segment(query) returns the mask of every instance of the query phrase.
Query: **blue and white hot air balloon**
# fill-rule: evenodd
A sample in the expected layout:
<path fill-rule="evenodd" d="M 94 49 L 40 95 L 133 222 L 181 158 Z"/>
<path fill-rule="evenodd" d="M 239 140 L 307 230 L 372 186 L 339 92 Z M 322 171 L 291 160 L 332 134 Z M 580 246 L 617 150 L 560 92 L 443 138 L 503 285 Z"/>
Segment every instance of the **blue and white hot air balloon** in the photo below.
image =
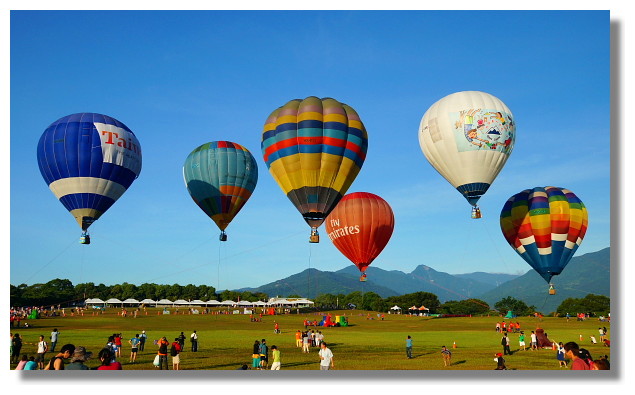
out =
<path fill-rule="evenodd" d="M 78 113 L 63 117 L 51 124 L 43 133 L 37 146 L 37 157 L 40 170 L 45 181 L 55 196 L 74 217 L 83 231 L 80 241 L 84 244 L 89 244 L 90 240 L 87 230 L 93 222 L 100 218 L 130 186 L 140 173 L 142 165 L 141 147 L 134 133 L 123 123 L 111 117 L 95 113 Z"/>

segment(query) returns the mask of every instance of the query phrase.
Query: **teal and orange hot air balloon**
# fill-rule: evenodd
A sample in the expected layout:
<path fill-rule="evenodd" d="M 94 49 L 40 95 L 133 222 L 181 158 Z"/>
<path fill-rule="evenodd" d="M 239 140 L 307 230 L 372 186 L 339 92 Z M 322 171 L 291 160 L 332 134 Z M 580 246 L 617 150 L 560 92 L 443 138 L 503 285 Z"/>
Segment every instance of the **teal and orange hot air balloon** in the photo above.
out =
<path fill-rule="evenodd" d="M 319 98 L 312 96 L 302 100 L 298 99 L 292 100 L 271 113 L 265 122 L 261 145 L 264 160 L 270 172 L 285 194 L 299 211 L 311 229 L 310 242 L 319 242 L 318 228 L 344 195 L 360 171 L 366 156 L 368 141 L 366 130 L 357 112 L 351 107 L 331 98 Z"/>
<path fill-rule="evenodd" d="M 586 207 L 580 199 L 571 191 L 563 188 L 549 186 L 525 190 L 510 197 L 504 205 L 500 217 L 500 224 L 502 232 L 507 241 L 522 258 L 539 274 L 549 283 L 553 276 L 560 274 L 571 259 L 584 238 L 588 225 L 588 215 Z M 555 294 L 555 290 L 550 283 L 550 294 Z"/>
<path fill-rule="evenodd" d="M 214 141 L 199 146 L 188 155 L 183 167 L 183 176 L 187 189 L 195 203 L 213 220 L 221 231 L 220 240 L 227 241 L 225 230 L 247 201 L 256 187 L 258 176 L 257 164 L 254 157 L 246 148 L 239 144 L 227 141 Z"/>

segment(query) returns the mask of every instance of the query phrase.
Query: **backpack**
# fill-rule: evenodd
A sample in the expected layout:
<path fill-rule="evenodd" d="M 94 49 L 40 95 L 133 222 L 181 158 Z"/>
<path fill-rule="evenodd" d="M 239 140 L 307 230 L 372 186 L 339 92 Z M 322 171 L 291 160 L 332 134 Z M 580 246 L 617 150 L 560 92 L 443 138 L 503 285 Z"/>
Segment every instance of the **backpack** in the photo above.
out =
<path fill-rule="evenodd" d="M 178 344 L 177 342 L 173 342 L 170 349 L 170 354 L 171 356 L 175 356 L 178 355 Z"/>
<path fill-rule="evenodd" d="M 506 337 L 502 337 L 501 340 L 501 345 L 506 346 L 507 344 L 507 339 Z"/>

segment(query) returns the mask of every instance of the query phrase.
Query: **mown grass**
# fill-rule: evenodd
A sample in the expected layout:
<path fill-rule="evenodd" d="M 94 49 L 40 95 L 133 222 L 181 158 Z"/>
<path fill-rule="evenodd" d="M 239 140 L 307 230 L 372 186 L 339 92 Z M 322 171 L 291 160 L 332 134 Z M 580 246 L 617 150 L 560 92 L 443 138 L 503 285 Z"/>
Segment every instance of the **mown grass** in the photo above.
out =
<path fill-rule="evenodd" d="M 262 322 L 250 322 L 249 315 L 195 315 L 183 314 L 157 315 L 157 310 L 148 309 L 148 315 L 120 317 L 115 309 L 109 309 L 102 315 L 71 316 L 31 320 L 32 328 L 11 329 L 23 337 L 25 343 L 21 353 L 35 355 L 38 336 L 42 334 L 47 340 L 53 327 L 61 332 L 57 350 L 66 343 L 84 346 L 96 355 L 114 332 L 123 333 L 124 343 L 122 356 L 119 360 L 125 370 L 156 369 L 151 365 L 158 348 L 151 342 L 165 335 L 171 342 L 183 331 L 187 337 L 185 350 L 181 355 L 181 370 L 235 369 L 244 363 L 250 366 L 252 347 L 255 340 L 267 339 L 268 346 L 276 345 L 281 350 L 283 370 L 319 370 L 318 348 L 312 348 L 310 353 L 303 353 L 295 345 L 295 332 L 302 327 L 304 318 L 320 321 L 322 314 L 294 314 L 263 317 Z M 333 315 L 346 314 L 351 325 L 347 327 L 315 328 L 325 333 L 325 339 L 335 356 L 335 369 L 340 370 L 430 370 L 440 369 L 463 370 L 490 370 L 495 368 L 494 354 L 502 351 L 499 334 L 494 329 L 499 317 L 468 317 L 446 318 L 411 317 L 404 315 L 385 315 L 384 321 L 377 319 L 376 313 L 369 313 L 375 319 L 369 320 L 366 311 L 336 311 Z M 594 358 L 610 353 L 610 349 L 600 344 L 592 345 L 589 336 L 594 335 L 599 342 L 598 327 L 605 326 L 610 330 L 610 324 L 592 319 L 580 321 L 549 317 L 540 319 L 519 316 L 518 321 L 525 332 L 528 345 L 530 331 L 540 327 L 546 330 L 550 339 L 557 342 L 575 341 L 590 351 Z M 506 357 L 508 368 L 519 370 L 560 370 L 553 350 L 518 351 L 518 334 L 511 334 L 513 355 Z M 138 354 L 136 364 L 129 364 L 130 347 L 126 340 L 145 329 L 150 338 L 144 351 Z M 443 344 L 452 350 L 452 365 L 444 369 L 440 351 Z M 199 352 L 190 352 L 189 335 L 196 329 L 199 336 Z M 405 341 L 407 334 L 413 337 L 413 359 L 407 359 L 405 353 Z M 274 320 L 279 323 L 282 334 L 273 334 Z M 97 366 L 98 362 L 94 359 L 88 362 L 89 367 Z M 581 334 L 585 340 L 578 341 Z M 455 341 L 458 348 L 452 348 Z"/>

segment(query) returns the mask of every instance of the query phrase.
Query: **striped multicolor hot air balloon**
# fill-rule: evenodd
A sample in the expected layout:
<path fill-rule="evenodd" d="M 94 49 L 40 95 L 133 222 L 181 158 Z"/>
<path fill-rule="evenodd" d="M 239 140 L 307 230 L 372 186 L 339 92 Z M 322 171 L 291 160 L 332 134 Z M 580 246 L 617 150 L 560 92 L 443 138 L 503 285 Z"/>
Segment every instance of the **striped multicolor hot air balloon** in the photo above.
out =
<path fill-rule="evenodd" d="M 553 276 L 560 274 L 572 257 L 584 238 L 588 224 L 588 216 L 587 209 L 579 198 L 572 192 L 566 189 L 549 186 L 528 189 L 514 195 L 507 200 L 501 212 L 500 219 L 500 224 L 502 232 L 507 241 L 524 260 L 549 283 Z"/>
<path fill-rule="evenodd" d="M 239 144 L 226 141 L 214 141 L 202 145 L 191 152 L 187 158 L 183 167 L 183 175 L 186 186 L 193 200 L 216 224 L 221 231 L 220 240 L 226 241 L 225 229 L 242 208 L 253 192 L 257 184 L 258 174 L 257 164 L 254 157 L 246 148 Z"/>
<path fill-rule="evenodd" d="M 77 113 L 62 118 L 51 124 L 43 133 L 37 146 L 37 159 L 42 176 L 55 196 L 74 217 L 83 231 L 81 242 L 88 245 L 90 241 L 87 231 L 91 224 L 102 216 L 130 186 L 140 173 L 142 164 L 141 147 L 135 135 L 126 125 L 109 116 L 93 113 Z"/>
<path fill-rule="evenodd" d="M 356 192 L 344 196 L 328 217 L 326 223 L 326 230 L 329 237 L 338 250 L 357 266 L 362 274 L 360 281 L 365 281 L 366 277 L 365 272 L 367 268 L 384 249 L 391 237 L 394 227 L 394 216 L 390 205 L 383 199 L 375 194 L 364 192 Z"/>
<path fill-rule="evenodd" d="M 296 99 L 273 111 L 265 123 L 262 138 L 262 149 L 264 160 L 270 172 L 283 191 L 302 215 L 312 229 L 310 242 L 318 242 L 317 229 L 347 191 L 362 167 L 367 151 L 367 133 L 360 118 L 354 109 L 331 98 L 309 97 L 303 100 Z"/>

